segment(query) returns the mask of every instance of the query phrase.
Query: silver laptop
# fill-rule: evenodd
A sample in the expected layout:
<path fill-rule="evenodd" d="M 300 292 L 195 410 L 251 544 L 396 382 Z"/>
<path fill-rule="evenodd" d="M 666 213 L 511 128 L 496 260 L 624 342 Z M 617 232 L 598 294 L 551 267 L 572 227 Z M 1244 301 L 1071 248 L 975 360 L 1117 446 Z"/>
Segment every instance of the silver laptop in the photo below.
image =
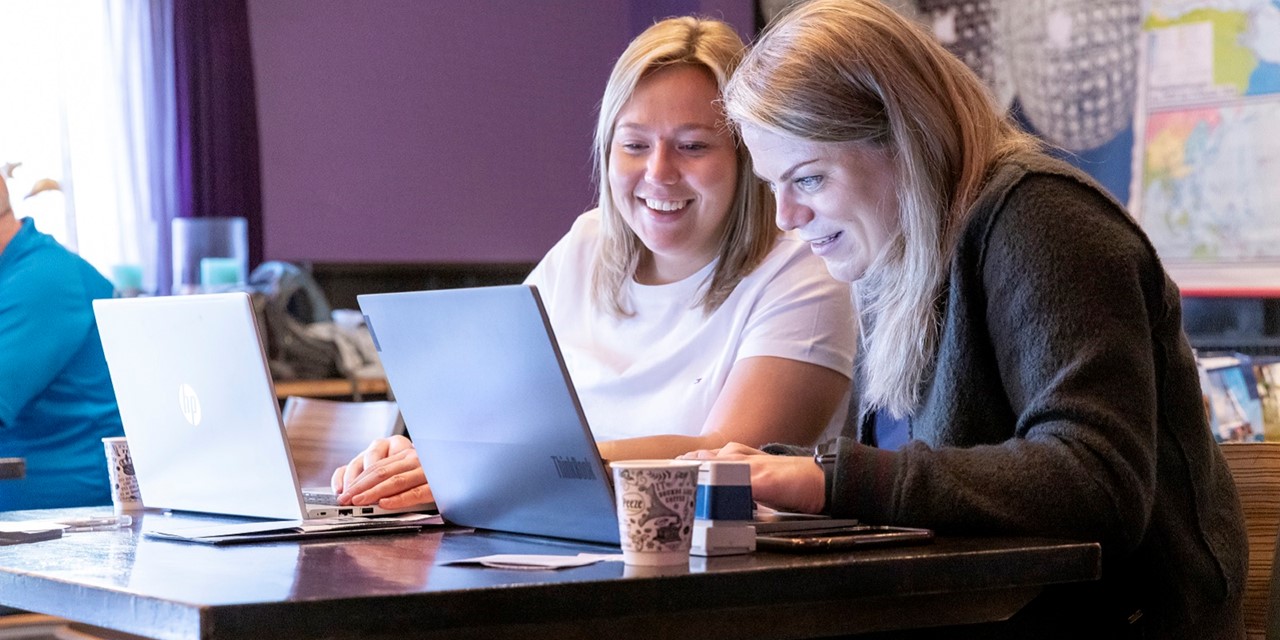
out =
<path fill-rule="evenodd" d="M 429 509 L 433 505 L 419 505 L 394 512 L 375 507 L 340 507 L 333 504 L 307 504 L 299 485 L 250 297 L 240 293 L 144 298 L 94 300 L 94 311 L 144 504 L 150 507 L 285 520 L 302 520 L 347 515 L 379 515 Z"/>
<path fill-rule="evenodd" d="M 611 481 L 598 452 L 536 289 L 528 285 L 361 295 L 358 300 L 443 518 L 470 527 L 614 544 L 620 542 Z"/>

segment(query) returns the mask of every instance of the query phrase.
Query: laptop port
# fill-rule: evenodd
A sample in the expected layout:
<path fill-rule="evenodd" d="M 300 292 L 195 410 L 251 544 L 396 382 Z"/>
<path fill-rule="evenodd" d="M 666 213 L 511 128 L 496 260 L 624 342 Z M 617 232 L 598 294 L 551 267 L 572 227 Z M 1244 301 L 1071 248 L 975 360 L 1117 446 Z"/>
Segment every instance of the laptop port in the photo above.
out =
<path fill-rule="evenodd" d="M 338 511 L 339 515 L 352 515 L 353 511 L 352 509 L 339 509 Z"/>
<path fill-rule="evenodd" d="M 364 507 L 366 508 L 362 508 L 361 513 L 364 514 L 372 514 L 375 510 L 371 507 Z"/>

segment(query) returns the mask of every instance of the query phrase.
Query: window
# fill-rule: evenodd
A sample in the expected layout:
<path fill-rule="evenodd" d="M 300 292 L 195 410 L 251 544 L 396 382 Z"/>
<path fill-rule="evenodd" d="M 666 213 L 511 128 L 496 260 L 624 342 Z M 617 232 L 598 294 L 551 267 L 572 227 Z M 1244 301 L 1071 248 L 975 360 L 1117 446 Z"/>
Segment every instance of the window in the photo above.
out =
<path fill-rule="evenodd" d="M 171 18 L 163 0 L 0 0 L 0 42 L 5 43 L 0 76 L 0 164 L 13 169 L 9 184 L 16 215 L 33 218 L 39 229 L 53 236 L 109 276 L 115 264 L 139 264 L 148 275 L 155 273 L 155 220 L 167 219 L 163 214 L 173 206 L 174 181 L 163 174 L 173 165 L 174 122 L 172 88 Z"/>

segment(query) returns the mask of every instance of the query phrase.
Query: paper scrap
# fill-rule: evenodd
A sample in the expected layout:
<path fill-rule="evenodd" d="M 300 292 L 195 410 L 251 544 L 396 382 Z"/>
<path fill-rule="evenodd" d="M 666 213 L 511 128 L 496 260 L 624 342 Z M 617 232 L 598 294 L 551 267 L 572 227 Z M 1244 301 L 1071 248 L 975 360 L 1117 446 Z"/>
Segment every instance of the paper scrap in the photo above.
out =
<path fill-rule="evenodd" d="M 623 554 L 600 554 L 583 552 L 575 556 L 549 555 L 500 554 L 455 560 L 445 563 L 451 565 L 474 564 L 492 568 L 515 570 L 551 570 L 584 566 L 603 561 L 623 561 Z"/>

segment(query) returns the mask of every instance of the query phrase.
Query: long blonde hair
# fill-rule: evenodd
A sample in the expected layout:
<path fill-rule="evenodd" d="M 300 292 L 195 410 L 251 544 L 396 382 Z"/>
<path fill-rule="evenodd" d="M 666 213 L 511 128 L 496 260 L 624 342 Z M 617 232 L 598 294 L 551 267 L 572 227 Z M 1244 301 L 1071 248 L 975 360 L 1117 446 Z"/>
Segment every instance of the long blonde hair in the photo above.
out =
<path fill-rule="evenodd" d="M 811 0 L 782 15 L 752 48 L 725 90 L 726 111 L 732 121 L 811 141 L 868 143 L 890 150 L 897 170 L 900 232 L 854 288 L 861 320 L 862 346 L 859 359 L 864 407 L 888 410 L 897 417 L 912 415 L 920 400 L 922 382 L 934 367 L 941 319 L 941 300 L 953 251 L 973 203 L 994 164 L 1012 153 L 1037 148 L 1039 144 L 1004 118 L 975 74 L 938 44 L 930 34 L 875 0 Z"/>
<path fill-rule="evenodd" d="M 633 40 L 615 64 L 602 99 L 595 135 L 594 153 L 602 224 L 602 239 L 595 257 L 592 274 L 593 303 L 619 317 L 631 315 L 624 295 L 625 283 L 633 277 L 645 248 L 616 207 L 608 179 L 610 155 L 617 115 L 631 97 L 640 81 L 658 69 L 671 65 L 686 64 L 706 68 L 715 79 L 718 91 L 722 92 L 743 51 L 744 43 L 730 26 L 720 21 L 691 17 L 668 18 L 651 26 Z M 761 262 L 771 249 L 779 233 L 773 224 L 773 201 L 764 186 L 755 178 L 749 156 L 735 131 L 733 137 L 738 164 L 737 186 L 726 225 L 719 242 L 718 262 L 698 303 L 709 313 L 719 307 L 742 279 Z"/>

